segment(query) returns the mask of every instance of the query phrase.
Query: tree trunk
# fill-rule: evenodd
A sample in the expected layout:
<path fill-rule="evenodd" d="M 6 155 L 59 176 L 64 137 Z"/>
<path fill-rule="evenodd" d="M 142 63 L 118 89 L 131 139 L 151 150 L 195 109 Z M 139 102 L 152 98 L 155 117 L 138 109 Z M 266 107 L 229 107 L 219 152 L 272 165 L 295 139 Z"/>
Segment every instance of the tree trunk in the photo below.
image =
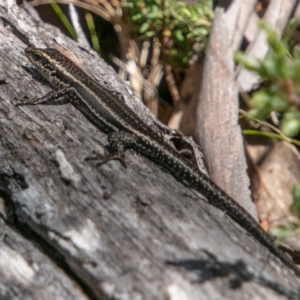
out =
<path fill-rule="evenodd" d="M 23 49 L 29 44 L 39 47 L 55 47 L 65 52 L 69 48 L 98 81 L 124 96 L 125 101 L 148 122 L 153 122 L 146 112 L 128 91 L 125 83 L 92 50 L 84 48 L 63 35 L 56 29 L 41 22 L 27 5 L 25 9 L 0 1 L 0 78 L 6 81 L 0 85 L 0 153 L 1 157 L 0 178 L 0 299 L 237 299 L 299 299 L 299 279 L 245 231 L 222 212 L 206 203 L 199 194 L 181 184 L 147 159 L 132 151 L 126 153 L 127 169 L 116 160 L 98 167 L 83 159 L 95 150 L 103 153 L 107 137 L 89 122 L 70 104 L 14 107 L 14 98 L 38 97 L 50 91 L 50 87 L 25 58 Z"/>

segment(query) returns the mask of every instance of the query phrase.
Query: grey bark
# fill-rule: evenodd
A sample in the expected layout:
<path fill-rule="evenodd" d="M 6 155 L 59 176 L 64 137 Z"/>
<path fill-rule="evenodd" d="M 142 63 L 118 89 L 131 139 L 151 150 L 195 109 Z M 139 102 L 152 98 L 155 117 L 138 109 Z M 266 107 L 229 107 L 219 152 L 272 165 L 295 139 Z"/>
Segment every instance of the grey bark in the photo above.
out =
<path fill-rule="evenodd" d="M 205 57 L 204 68 L 198 102 L 196 137 L 199 142 L 207 162 L 208 171 L 213 180 L 246 209 L 257 219 L 257 209 L 252 201 L 249 188 L 250 184 L 247 172 L 247 165 L 239 120 L 239 92 L 248 92 L 256 86 L 260 80 L 257 75 L 252 72 L 242 69 L 235 69 L 233 56 L 240 46 L 244 38 L 249 44 L 245 52 L 250 56 L 264 59 L 268 49 L 264 33 L 256 27 L 259 20 L 254 8 L 258 1 L 253 0 L 232 0 L 226 10 L 218 8 L 215 14 L 213 25 Z M 262 18 L 281 34 L 299 1 L 270 0 L 266 12 Z"/>
<path fill-rule="evenodd" d="M 39 47 L 53 47 L 59 44 L 73 52 L 98 81 L 124 96 L 126 102 L 150 123 L 151 119 L 128 91 L 127 87 L 105 63 L 92 51 L 63 36 L 58 30 L 42 23 L 28 8 L 22 9 L 0 1 L 0 78 L 5 78 L 7 82 L 0 85 L 0 212 L 0 299 L 201 299 L 299 299 L 299 279 L 263 247 L 222 212 L 208 205 L 198 193 L 187 188 L 145 158 L 131 151 L 126 152 L 127 169 L 115 160 L 99 167 L 82 159 L 96 150 L 103 153 L 107 137 L 91 124 L 69 104 L 28 107 L 15 107 L 12 99 L 27 96 L 31 98 L 45 94 L 51 89 L 24 57 L 23 51 L 27 42 Z"/>
<path fill-rule="evenodd" d="M 237 35 L 241 38 L 241 29 L 236 33 L 235 28 L 245 28 L 247 18 L 241 18 L 245 15 L 243 6 L 246 6 L 246 2 L 238 0 L 226 12 L 222 9 L 216 9 L 214 22 L 212 28 L 205 58 L 203 76 L 197 112 L 197 136 L 204 154 L 207 159 L 207 164 L 209 173 L 213 180 L 229 194 L 234 199 L 250 213 L 254 218 L 258 219 L 256 209 L 251 199 L 251 195 L 249 189 L 250 182 L 246 171 L 247 165 L 244 153 L 243 139 L 238 121 L 239 108 L 238 103 L 238 90 L 235 82 L 233 54 L 237 49 Z M 253 1 L 249 4 L 254 5 Z"/>

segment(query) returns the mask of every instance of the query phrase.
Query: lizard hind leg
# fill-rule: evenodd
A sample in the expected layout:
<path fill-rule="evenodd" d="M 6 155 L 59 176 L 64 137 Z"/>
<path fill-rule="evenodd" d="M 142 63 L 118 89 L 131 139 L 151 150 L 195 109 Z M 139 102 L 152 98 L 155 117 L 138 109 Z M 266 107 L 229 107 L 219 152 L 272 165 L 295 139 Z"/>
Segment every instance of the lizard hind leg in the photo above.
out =
<path fill-rule="evenodd" d="M 100 157 L 100 161 L 97 162 L 97 166 L 101 165 L 109 161 L 114 160 L 119 160 L 124 167 L 126 168 L 126 163 L 124 155 L 126 150 L 133 147 L 136 142 L 136 141 L 135 137 L 131 134 L 126 132 L 120 131 L 116 131 L 111 133 L 108 135 L 108 145 L 107 147 L 109 151 L 109 155 L 102 156 Z"/>

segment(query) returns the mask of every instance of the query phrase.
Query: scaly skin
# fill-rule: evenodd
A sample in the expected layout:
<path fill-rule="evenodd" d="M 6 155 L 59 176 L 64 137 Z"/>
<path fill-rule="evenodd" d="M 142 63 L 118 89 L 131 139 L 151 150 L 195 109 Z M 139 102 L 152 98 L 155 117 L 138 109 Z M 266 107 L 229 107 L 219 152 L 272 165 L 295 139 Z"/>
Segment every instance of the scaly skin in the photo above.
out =
<path fill-rule="evenodd" d="M 95 81 L 71 61 L 55 49 L 40 49 L 29 47 L 25 50 L 26 57 L 56 89 L 43 97 L 24 101 L 18 104 L 28 104 L 35 105 L 57 100 L 62 97 L 67 97 L 71 103 L 102 131 L 109 134 L 110 147 L 119 159 L 127 148 L 132 148 L 155 163 L 161 166 L 174 176 L 177 180 L 188 186 L 197 190 L 206 197 L 209 203 L 223 211 L 239 224 L 287 266 L 300 276 L 300 271 L 295 265 L 289 256 L 274 245 L 271 236 L 265 232 L 261 228 L 251 215 L 205 175 L 200 172 L 192 163 L 186 160 L 160 137 L 152 128 L 147 125 L 123 102 L 109 90 Z"/>

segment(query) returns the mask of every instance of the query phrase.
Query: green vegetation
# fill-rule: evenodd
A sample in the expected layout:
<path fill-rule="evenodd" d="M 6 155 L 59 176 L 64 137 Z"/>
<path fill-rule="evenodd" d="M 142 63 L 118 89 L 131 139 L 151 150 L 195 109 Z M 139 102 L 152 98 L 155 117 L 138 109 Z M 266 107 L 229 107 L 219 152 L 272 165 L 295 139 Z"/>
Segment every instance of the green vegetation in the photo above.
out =
<path fill-rule="evenodd" d="M 179 66 L 186 65 L 195 52 L 199 52 L 203 51 L 206 45 L 213 15 L 212 6 L 212 1 L 208 0 L 201 1 L 197 4 L 187 4 L 181 1 L 169 0 L 150 0 L 146 1 L 139 0 L 123 1 L 123 6 L 126 10 L 129 19 L 132 23 L 132 30 L 137 40 L 148 40 L 156 36 L 161 43 L 164 53 L 167 58 L 169 63 L 173 66 Z"/>
<path fill-rule="evenodd" d="M 300 50 L 295 47 L 291 50 L 292 46 L 288 45 L 287 40 L 280 40 L 276 32 L 270 26 L 262 22 L 258 25 L 265 31 L 270 50 L 265 59 L 261 60 L 250 58 L 241 52 L 237 52 L 235 56 L 235 60 L 249 70 L 256 72 L 264 81 L 262 87 L 253 93 L 249 102 L 250 109 L 248 112 L 248 117 L 264 120 L 268 118 L 271 112 L 275 112 L 279 120 L 280 128 L 284 135 L 291 137 L 297 136 L 300 130 L 300 114 L 299 110 L 300 106 Z"/>
<path fill-rule="evenodd" d="M 283 242 L 286 239 L 298 233 L 300 229 L 300 222 L 299 218 L 300 214 L 300 185 L 296 185 L 292 187 L 293 203 L 290 208 L 290 212 L 297 217 L 298 217 L 298 221 L 293 222 L 289 222 L 289 224 L 285 226 L 278 226 L 273 229 L 272 230 L 272 234 L 276 236 L 277 238 L 277 243 L 279 244 Z"/>
<path fill-rule="evenodd" d="M 66 16 L 63 12 L 59 6 L 55 1 L 56 0 L 50 0 L 49 2 L 51 6 L 58 16 L 68 31 L 71 37 L 75 40 L 77 39 L 75 31 L 73 27 Z"/>

